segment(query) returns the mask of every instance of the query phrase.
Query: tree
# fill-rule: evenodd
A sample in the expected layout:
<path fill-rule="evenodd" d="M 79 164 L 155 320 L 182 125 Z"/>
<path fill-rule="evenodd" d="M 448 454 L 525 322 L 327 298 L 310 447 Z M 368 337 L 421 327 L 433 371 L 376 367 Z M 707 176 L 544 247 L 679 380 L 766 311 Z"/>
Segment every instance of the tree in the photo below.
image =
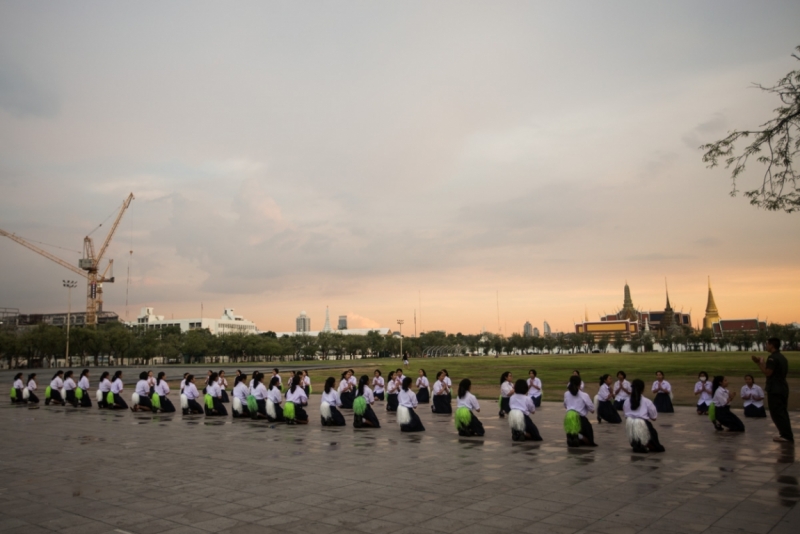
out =
<path fill-rule="evenodd" d="M 610 343 L 610 339 L 608 335 L 607 334 L 603 334 L 597 343 L 597 346 L 600 351 L 604 353 L 607 352 L 608 347 Z"/>
<path fill-rule="evenodd" d="M 782 210 L 789 213 L 800 209 L 800 177 L 792 162 L 800 151 L 800 70 L 793 70 L 771 87 L 754 84 L 758 89 L 778 96 L 782 105 L 775 109 L 776 116 L 763 124 L 756 130 L 735 130 L 722 139 L 712 143 L 702 145 L 700 149 L 704 150 L 703 162 L 708 163 L 708 168 L 716 167 L 719 163 L 720 159 L 724 159 L 726 169 L 733 167 L 731 173 L 732 184 L 731 197 L 738 193 L 737 180 L 744 171 L 751 156 L 766 167 L 759 187 L 745 192 L 745 197 L 749 198 L 751 204 L 767 210 Z M 753 141 L 740 153 L 734 153 L 736 141 L 753 136 Z M 800 55 L 792 54 L 793 58 L 800 60 Z M 800 54 L 800 45 L 796 49 Z"/>
<path fill-rule="evenodd" d="M 617 351 L 621 353 L 626 343 L 626 341 L 620 332 L 616 332 L 614 336 L 612 344 Z"/>

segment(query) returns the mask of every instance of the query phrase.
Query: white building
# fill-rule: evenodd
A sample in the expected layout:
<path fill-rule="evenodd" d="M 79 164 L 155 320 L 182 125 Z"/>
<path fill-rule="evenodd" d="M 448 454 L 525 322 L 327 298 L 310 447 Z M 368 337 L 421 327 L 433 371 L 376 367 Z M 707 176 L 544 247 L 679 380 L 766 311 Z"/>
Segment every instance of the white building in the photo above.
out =
<path fill-rule="evenodd" d="M 329 333 L 347 335 L 365 335 L 372 331 L 376 331 L 383 336 L 391 335 L 392 333 L 389 328 L 366 328 L 362 329 L 333 330 L 325 333 Z M 318 331 L 309 331 L 305 332 L 275 332 L 277 339 L 285 336 L 299 336 L 306 335 L 312 337 L 316 337 L 322 332 Z"/>
<path fill-rule="evenodd" d="M 527 320 L 524 324 L 523 329 L 523 336 L 526 337 L 532 337 L 533 335 L 533 329 L 532 324 L 528 321 Z"/>
<path fill-rule="evenodd" d="M 207 329 L 214 335 L 235 334 L 257 334 L 257 326 L 252 322 L 234 314 L 234 309 L 225 309 L 220 319 L 199 318 L 183 319 L 166 319 L 162 316 L 154 314 L 154 307 L 144 307 L 141 311 L 134 326 L 157 330 L 175 326 L 179 326 L 182 332 L 200 329 Z"/>
<path fill-rule="evenodd" d="M 300 333 L 303 332 L 307 332 L 311 330 L 311 319 L 307 316 L 305 311 L 301 311 L 300 316 L 296 320 L 296 332 Z"/>

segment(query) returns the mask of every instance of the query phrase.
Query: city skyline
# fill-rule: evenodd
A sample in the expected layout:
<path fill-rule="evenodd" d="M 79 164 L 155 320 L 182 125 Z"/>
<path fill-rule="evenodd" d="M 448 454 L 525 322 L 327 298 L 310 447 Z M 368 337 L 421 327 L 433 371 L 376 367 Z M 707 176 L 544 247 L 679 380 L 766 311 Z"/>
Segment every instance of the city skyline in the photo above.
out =
<path fill-rule="evenodd" d="M 770 84 L 796 67 L 798 2 L 776 1 L 767 9 L 750 1 L 586 4 L 448 2 L 388 4 L 197 4 L 190 14 L 167 4 L 96 4 L 84 11 L 67 4 L 3 3 L 0 8 L 0 226 L 76 265 L 84 237 L 110 216 L 129 192 L 136 194 L 105 257 L 114 259 L 115 283 L 104 286 L 105 308 L 132 322 L 141 307 L 154 307 L 166 316 L 197 317 L 201 309 L 220 311 L 230 306 L 265 330 L 293 331 L 298 310 L 307 309 L 320 329 L 325 306 L 348 318 L 348 329 L 390 327 L 405 319 L 404 331 L 520 332 L 525 321 L 569 333 L 577 321 L 612 313 L 621 305 L 621 287 L 628 280 L 637 309 L 664 309 L 663 279 L 668 277 L 672 307 L 702 321 L 710 275 L 721 318 L 759 318 L 782 323 L 797 321 L 800 283 L 800 215 L 760 211 L 730 192 L 729 172 L 705 169 L 699 147 L 735 128 L 754 127 L 768 119 L 777 102 L 750 85 Z M 28 313 L 57 312 L 67 307 L 63 268 L 4 238 L 0 240 L 0 305 Z M 742 178 L 743 191 L 759 179 L 755 165 Z M 73 291 L 73 309 L 82 307 L 82 291 Z"/>

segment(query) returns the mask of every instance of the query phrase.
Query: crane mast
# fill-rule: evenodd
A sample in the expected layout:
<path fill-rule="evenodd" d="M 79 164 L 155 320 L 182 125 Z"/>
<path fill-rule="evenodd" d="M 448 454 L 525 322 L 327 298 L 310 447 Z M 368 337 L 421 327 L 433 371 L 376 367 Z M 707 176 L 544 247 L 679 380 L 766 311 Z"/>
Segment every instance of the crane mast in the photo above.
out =
<path fill-rule="evenodd" d="M 99 275 L 99 265 L 125 212 L 134 198 L 131 192 L 123 202 L 115 220 L 98 253 L 95 253 L 94 242 L 90 236 L 84 237 L 84 253 L 77 267 L 32 244 L 20 237 L 0 229 L 0 236 L 5 236 L 54 262 L 87 279 L 86 319 L 85 324 L 90 325 L 97 325 L 97 312 L 102 310 L 103 299 L 102 291 L 103 282 L 114 283 L 113 268 L 113 259 L 109 261 L 103 273 Z M 111 269 L 111 278 L 106 276 Z"/>

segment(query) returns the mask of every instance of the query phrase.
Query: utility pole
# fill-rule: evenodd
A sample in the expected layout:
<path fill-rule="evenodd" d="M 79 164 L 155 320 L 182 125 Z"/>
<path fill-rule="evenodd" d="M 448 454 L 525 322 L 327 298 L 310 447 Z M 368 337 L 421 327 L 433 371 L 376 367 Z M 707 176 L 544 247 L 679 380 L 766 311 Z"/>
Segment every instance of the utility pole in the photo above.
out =
<path fill-rule="evenodd" d="M 403 344 L 402 327 L 403 323 L 404 325 L 404 320 L 400 319 L 396 321 L 399 326 L 400 340 L 400 355 L 402 359 L 403 354 L 403 350 L 402 346 Z"/>
<path fill-rule="evenodd" d="M 66 366 L 69 367 L 70 366 L 69 345 L 70 332 L 71 318 L 71 289 L 77 287 L 77 281 L 71 280 L 62 280 L 64 287 L 68 288 L 68 303 L 67 326 L 66 348 L 65 357 Z"/>

